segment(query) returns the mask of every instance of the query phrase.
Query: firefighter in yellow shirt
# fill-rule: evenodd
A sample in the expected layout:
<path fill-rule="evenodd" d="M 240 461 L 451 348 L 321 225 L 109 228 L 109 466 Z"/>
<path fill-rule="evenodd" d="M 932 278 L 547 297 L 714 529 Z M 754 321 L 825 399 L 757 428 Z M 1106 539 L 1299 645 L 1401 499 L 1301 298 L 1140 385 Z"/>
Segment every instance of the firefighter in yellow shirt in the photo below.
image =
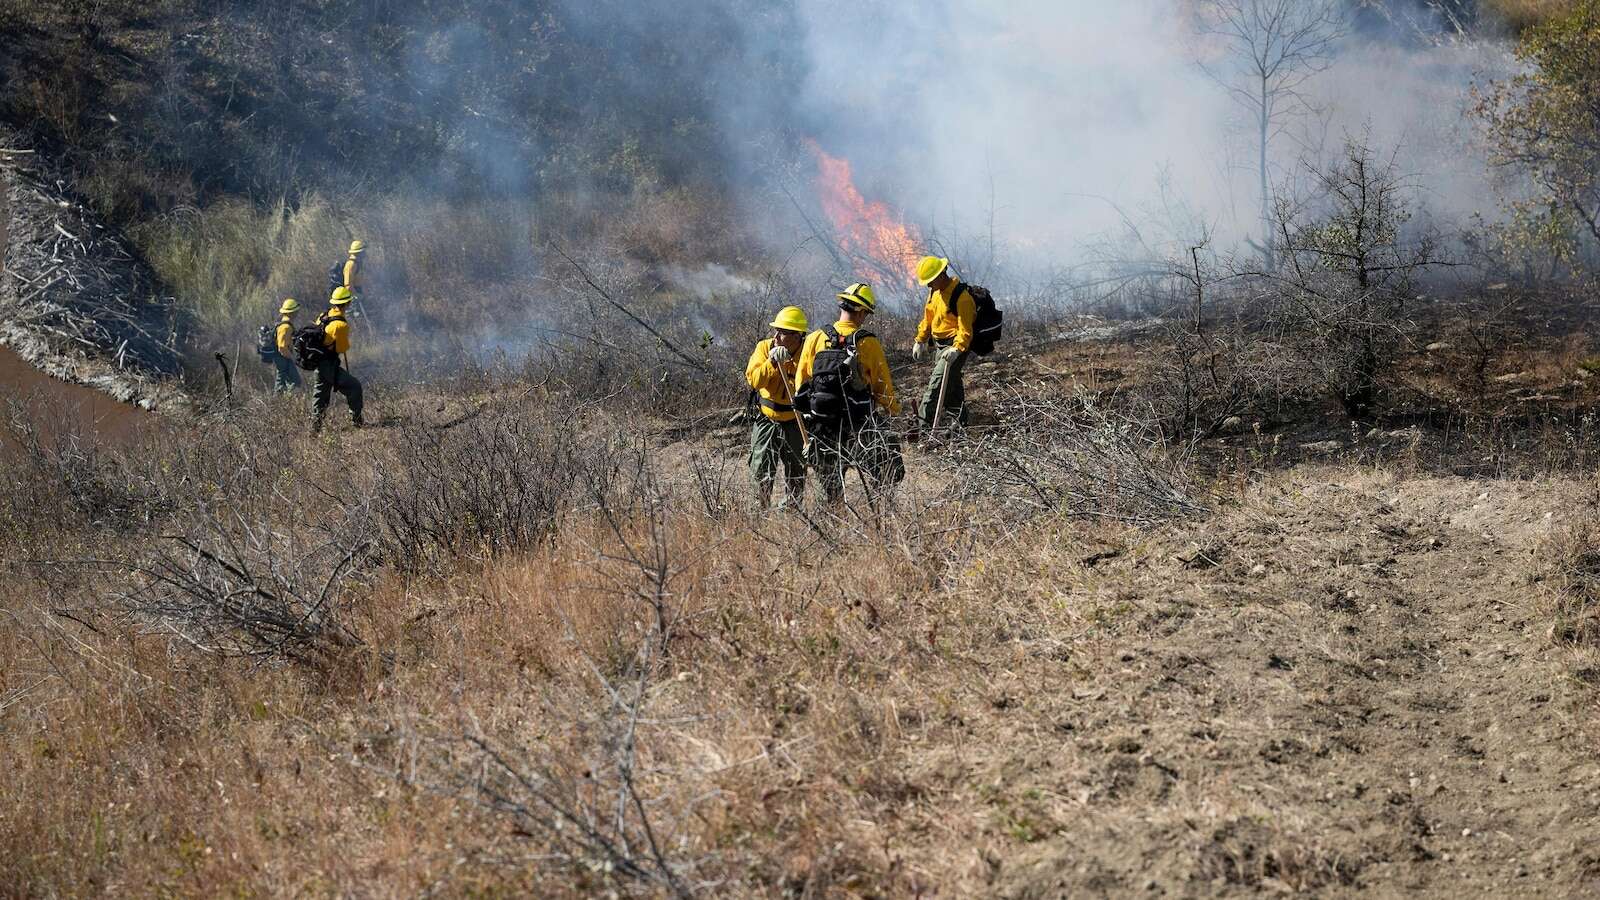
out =
<path fill-rule="evenodd" d="M 901 410 L 880 340 L 863 326 L 876 307 L 875 294 L 869 284 L 855 283 L 837 295 L 841 317 L 834 324 L 810 334 L 802 350 L 797 370 L 797 406 L 803 411 L 811 440 L 811 457 L 825 504 L 836 507 L 843 499 L 845 471 L 852 466 L 862 473 L 872 502 L 903 479 L 905 473 L 898 437 L 886 428 L 882 414 L 897 416 Z"/>
<path fill-rule="evenodd" d="M 913 359 L 920 363 L 933 352 L 934 367 L 917 412 L 924 429 L 931 429 L 937 415 L 941 422 L 965 423 L 963 369 L 972 342 L 977 313 L 975 300 L 954 275 L 947 258 L 929 256 L 921 259 L 917 267 L 917 280 L 929 289 L 929 295 L 913 346 Z M 939 402 L 943 390 L 943 412 L 939 413 Z"/>
<path fill-rule="evenodd" d="M 299 388 L 302 382 L 299 373 L 292 344 L 293 334 L 295 330 L 294 317 L 299 309 L 299 304 L 294 298 L 287 298 L 280 307 L 280 320 L 275 329 L 274 341 L 276 349 L 276 357 L 272 360 L 276 370 L 274 390 L 279 393 L 289 393 Z"/>
<path fill-rule="evenodd" d="M 366 311 L 364 305 L 364 281 L 363 263 L 365 248 L 364 242 L 358 239 L 351 242 L 342 271 L 342 286 L 348 289 L 352 296 L 352 313 L 359 317 L 366 317 Z"/>
<path fill-rule="evenodd" d="M 758 503 L 762 509 L 769 508 L 777 470 L 781 465 L 785 476 L 785 499 L 782 505 L 797 506 L 802 502 L 805 480 L 804 441 L 793 398 L 799 356 L 808 326 L 804 311 L 795 305 L 781 310 L 771 324 L 773 336 L 757 344 L 747 364 L 746 377 L 748 385 L 758 393 L 761 415 L 755 419 L 751 432 L 750 469 L 757 488 Z"/>
<path fill-rule="evenodd" d="M 333 291 L 329 301 L 330 309 L 316 320 L 324 329 L 324 353 L 317 365 L 312 401 L 312 432 L 318 432 L 335 391 L 344 396 L 348 404 L 353 425 L 359 428 L 363 425 L 363 400 L 362 385 L 342 364 L 341 356 L 350 350 L 350 333 L 345 311 L 353 298 L 349 289 L 341 286 Z"/>

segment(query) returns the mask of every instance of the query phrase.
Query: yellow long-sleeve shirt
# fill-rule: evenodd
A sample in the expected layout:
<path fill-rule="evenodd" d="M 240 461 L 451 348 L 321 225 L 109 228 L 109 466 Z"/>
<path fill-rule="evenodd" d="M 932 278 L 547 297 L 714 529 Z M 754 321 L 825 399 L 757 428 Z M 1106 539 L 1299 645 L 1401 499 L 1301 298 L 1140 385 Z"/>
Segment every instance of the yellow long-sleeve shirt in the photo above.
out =
<path fill-rule="evenodd" d="M 277 326 L 275 340 L 278 353 L 286 359 L 294 359 L 295 355 L 292 345 L 292 338 L 295 329 L 292 320 L 289 316 L 284 315 Z"/>
<path fill-rule="evenodd" d="M 331 347 L 337 354 L 346 354 L 349 350 L 350 344 L 349 327 L 348 323 L 344 318 L 342 310 L 335 308 L 324 314 L 321 320 L 324 327 L 325 336 L 324 341 L 325 346 Z"/>
<path fill-rule="evenodd" d="M 931 291 L 915 338 L 920 343 L 932 339 L 942 344 L 947 342 L 958 350 L 964 352 L 968 350 L 972 341 L 975 326 L 976 306 L 970 291 L 963 289 L 952 314 L 949 295 L 959 283 L 953 280 L 943 291 Z"/>
<path fill-rule="evenodd" d="M 896 395 L 889 368 L 881 343 L 875 336 L 869 335 L 859 340 L 857 351 L 863 379 L 870 385 L 876 404 L 892 415 L 900 415 L 901 407 Z M 808 336 L 800 354 L 797 370 L 797 390 L 812 377 L 815 356 L 828 340 L 825 330 L 818 330 Z M 843 339 L 857 331 L 857 325 L 846 321 L 834 323 L 834 328 Z"/>
<path fill-rule="evenodd" d="M 364 280 L 362 275 L 360 262 L 356 256 L 352 254 L 348 258 L 343 270 L 344 286 L 354 292 L 360 291 Z"/>
<path fill-rule="evenodd" d="M 798 360 L 792 358 L 780 368 L 772 363 L 767 356 L 773 345 L 773 339 L 764 339 L 757 344 L 747 364 L 746 375 L 748 384 L 760 394 L 762 412 L 769 419 L 779 422 L 793 421 L 797 415 L 792 408 L 793 400 L 785 383 L 785 377 L 790 386 L 796 383 Z M 772 405 L 787 407 L 787 409 L 773 409 Z"/>

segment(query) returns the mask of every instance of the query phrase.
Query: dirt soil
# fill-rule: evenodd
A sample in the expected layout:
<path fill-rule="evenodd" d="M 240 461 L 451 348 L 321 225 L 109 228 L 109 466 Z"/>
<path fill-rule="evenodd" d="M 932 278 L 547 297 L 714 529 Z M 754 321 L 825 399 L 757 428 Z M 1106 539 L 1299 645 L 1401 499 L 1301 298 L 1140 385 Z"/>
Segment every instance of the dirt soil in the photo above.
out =
<path fill-rule="evenodd" d="M 1092 625 L 1080 634 L 1014 634 L 998 624 L 993 650 L 953 664 L 974 674 L 942 723 L 927 728 L 905 761 L 907 817 L 877 823 L 907 864 L 929 884 L 1007 897 L 1244 895 L 1271 889 L 1348 897 L 1371 889 L 1431 896 L 1594 896 L 1600 893 L 1600 776 L 1581 686 L 1565 675 L 1533 606 L 1529 553 L 1573 485 L 1302 471 L 1198 525 L 1130 538 L 1112 557 L 1063 576 L 1062 603 L 1086 605 Z M 971 847 L 953 859 L 939 848 Z"/>
<path fill-rule="evenodd" d="M 53 437 L 69 431 L 94 438 L 103 443 L 121 443 L 138 434 L 143 426 L 155 425 L 157 416 L 128 403 L 121 402 L 96 389 L 64 381 L 42 373 L 7 348 L 0 347 L 0 385 L 6 398 L 17 403 L 25 416 L 40 426 L 42 435 Z"/>

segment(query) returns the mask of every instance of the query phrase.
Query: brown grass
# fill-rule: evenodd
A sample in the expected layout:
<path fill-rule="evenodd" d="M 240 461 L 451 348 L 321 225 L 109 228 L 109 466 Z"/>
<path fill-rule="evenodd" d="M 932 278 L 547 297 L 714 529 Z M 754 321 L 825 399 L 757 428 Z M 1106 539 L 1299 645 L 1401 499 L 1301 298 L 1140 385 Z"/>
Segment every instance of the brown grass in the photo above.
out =
<path fill-rule="evenodd" d="M 1572 0 L 1484 0 L 1482 7 L 1488 15 L 1498 18 L 1514 31 L 1521 31 L 1562 15 L 1574 8 L 1575 4 Z"/>
<path fill-rule="evenodd" d="M 876 818 L 917 791 L 883 765 L 938 718 L 952 664 L 994 626 L 986 593 L 972 590 L 987 571 L 960 538 L 900 518 L 886 525 L 824 525 L 825 540 L 801 519 L 753 518 L 701 500 L 702 483 L 675 469 L 652 489 L 638 483 L 563 514 L 554 541 L 517 548 L 455 547 L 457 564 L 409 579 L 384 566 L 345 586 L 344 622 L 363 642 L 340 662 L 306 666 L 264 656 L 250 666 L 198 653 L 102 602 L 128 576 L 100 567 L 57 567 L 37 559 L 118 558 L 145 545 L 147 533 L 185 530 L 184 484 L 210 509 L 246 508 L 258 497 L 295 505 L 317 495 L 311 484 L 340 484 L 342 501 L 358 510 L 390 461 L 381 437 L 342 450 L 303 438 L 268 441 L 294 412 L 273 407 L 224 427 L 207 452 L 109 455 L 79 462 L 104 480 L 139 485 L 124 503 L 146 511 L 146 519 L 71 518 L 54 547 L 31 546 L 19 527 L 2 600 L 10 625 L 0 637 L 0 698 L 6 730 L 0 762 L 12 772 L 0 810 L 0 879 L 26 893 L 298 893 L 377 886 L 410 893 L 444 879 L 453 888 L 577 895 L 611 879 L 575 856 L 528 863 L 550 846 L 479 802 L 459 741 L 479 736 L 512 757 L 566 776 L 574 803 L 583 802 L 590 772 L 606 758 L 607 683 L 624 676 L 657 617 L 635 591 L 652 581 L 628 556 L 659 541 L 673 564 L 662 582 L 672 614 L 664 660 L 653 670 L 638 739 L 639 789 L 685 880 L 743 884 L 753 890 L 891 890 L 906 878 L 850 820 Z M 664 502 L 666 531 L 651 529 L 649 509 Z"/>
<path fill-rule="evenodd" d="M 403 427 L 300 436 L 297 409 L 265 402 L 148 447 L 76 461 L 75 475 L 123 487 L 115 504 L 138 515 L 66 516 L 35 538 L 27 525 L 57 504 L 58 478 L 18 478 L 15 457 L 0 456 L 0 472 L 22 492 L 7 509 L 0 619 L 0 881 L 21 894 L 171 894 L 422 893 L 561 896 L 670 894 L 674 885 L 725 895 L 823 896 L 1137 891 L 1148 878 L 1173 891 L 1355 891 L 1439 871 L 1417 862 L 1450 851 L 1483 797 L 1506 803 L 1544 796 L 1539 789 L 1495 794 L 1463 780 L 1438 795 L 1405 788 L 1417 727 L 1453 735 L 1527 691 L 1532 670 L 1503 671 L 1512 625 L 1490 633 L 1482 615 L 1503 588 L 1459 573 L 1498 556 L 1503 528 L 1473 497 L 1512 486 L 1335 469 L 1244 478 L 1207 520 L 1090 524 L 1073 508 L 993 524 L 993 500 L 959 503 L 945 456 L 917 457 L 892 513 L 881 519 L 751 515 L 734 432 L 665 434 L 637 405 L 580 405 L 546 387 L 491 380 L 403 398 Z M 247 521 L 306 536 L 373 526 L 382 485 L 423 485 L 444 520 L 528 515 L 530 531 L 454 531 L 411 564 L 391 548 L 339 584 L 339 622 L 361 641 L 326 658 L 219 658 L 105 602 L 128 583 L 126 571 L 45 562 L 136 557 L 156 534 L 190 534 L 198 510 L 250 510 Z M 626 878 L 596 843 L 545 830 L 534 801 L 548 796 L 610 834 L 621 792 L 618 759 L 629 760 L 633 796 L 621 829 L 646 875 Z M 524 511 L 397 468 L 400 463 L 466 470 L 487 485 L 571 481 L 562 504 Z M 587 461 L 529 466 L 536 454 L 476 453 L 510 434 L 534 443 L 562 428 Z M 1458 715 L 1435 708 L 1428 690 L 1459 699 L 1455 681 L 1430 682 L 1441 657 L 1484 693 Z M 1493 766 L 1460 762 L 1443 739 L 1424 755 L 1440 772 L 1493 779 Z M 414 431 L 441 432 L 461 444 L 439 458 L 415 454 Z M 651 876 L 642 823 L 649 822 L 674 883 Z M 1529 486 L 1501 512 L 1548 506 L 1549 493 Z M 1532 825 L 1504 818 L 1496 825 L 1521 838 Z M 497 757 L 530 781 L 494 775 Z M 259 509 L 306 510 L 304 524 Z"/>

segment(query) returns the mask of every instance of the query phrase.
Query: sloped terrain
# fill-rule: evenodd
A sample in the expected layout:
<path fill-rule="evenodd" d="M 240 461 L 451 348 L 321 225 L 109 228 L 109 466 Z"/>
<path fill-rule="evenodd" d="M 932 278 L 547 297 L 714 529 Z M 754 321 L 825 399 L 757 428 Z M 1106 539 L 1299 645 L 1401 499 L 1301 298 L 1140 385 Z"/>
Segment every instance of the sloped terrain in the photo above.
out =
<path fill-rule="evenodd" d="M 1568 679 L 1531 606 L 1529 552 L 1572 488 L 1561 484 L 1402 477 L 1315 468 L 1248 495 L 1205 524 L 1154 534 L 1130 534 L 1059 576 L 1055 602 L 1076 611 L 1084 624 L 1072 634 L 996 627 L 994 645 L 951 664 L 962 675 L 947 708 L 911 735 L 897 762 L 915 799 L 870 826 L 931 887 L 957 880 L 973 892 L 1020 897 L 1141 893 L 1177 896 L 1250 894 L 1268 888 L 1350 897 L 1374 888 L 1430 896 L 1578 896 L 1600 889 L 1600 862 L 1590 849 L 1600 829 L 1600 764 L 1585 726 L 1585 688 Z"/>
<path fill-rule="evenodd" d="M 171 380 L 183 371 L 179 347 L 183 318 L 170 296 L 165 296 L 146 266 L 126 246 L 124 241 L 67 191 L 45 163 L 23 148 L 15 134 L 0 130 L 0 141 L 16 152 L 0 155 L 0 326 L 0 343 L 32 366 L 62 380 L 88 385 L 111 396 L 147 409 L 182 404 Z"/>

